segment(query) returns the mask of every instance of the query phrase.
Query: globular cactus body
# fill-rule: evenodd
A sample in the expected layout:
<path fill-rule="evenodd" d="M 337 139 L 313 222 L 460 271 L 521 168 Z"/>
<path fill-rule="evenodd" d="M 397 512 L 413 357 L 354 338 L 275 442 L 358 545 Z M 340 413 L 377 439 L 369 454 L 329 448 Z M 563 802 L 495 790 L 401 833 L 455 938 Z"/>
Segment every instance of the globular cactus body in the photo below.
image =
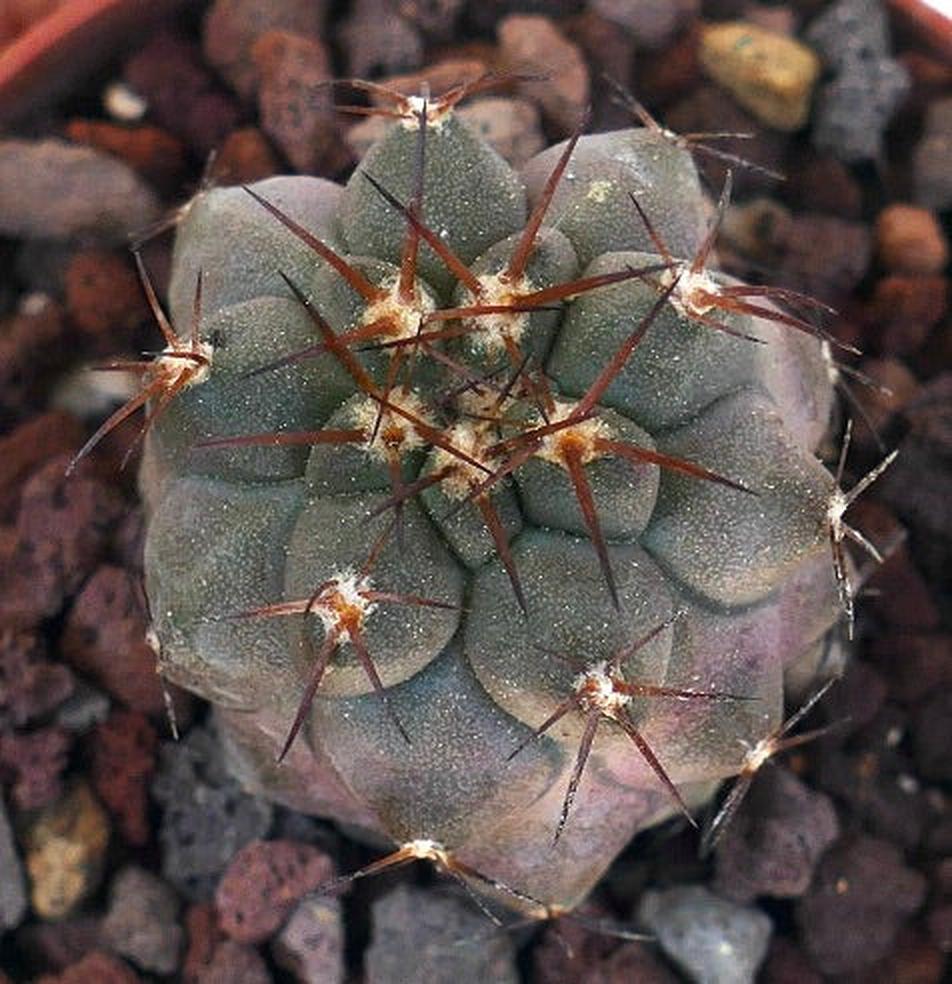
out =
<path fill-rule="evenodd" d="M 518 174 L 453 116 L 451 102 L 393 99 L 401 115 L 343 188 L 317 178 L 289 177 L 201 193 L 190 206 L 177 233 L 170 293 L 171 321 L 187 325 L 201 283 L 200 338 L 210 351 L 207 372 L 175 395 L 148 433 L 141 482 L 150 513 L 145 573 L 164 675 L 212 700 L 235 767 L 249 785 L 275 798 L 408 845 L 398 861 L 427 856 L 506 899 L 574 907 L 635 832 L 672 814 L 700 806 L 782 717 L 785 667 L 808 657 L 839 612 L 828 547 L 832 479 L 815 455 L 832 403 L 820 342 L 761 299 L 755 315 L 729 280 L 708 271 L 708 214 L 690 155 L 650 128 L 600 134 L 548 149 Z"/>

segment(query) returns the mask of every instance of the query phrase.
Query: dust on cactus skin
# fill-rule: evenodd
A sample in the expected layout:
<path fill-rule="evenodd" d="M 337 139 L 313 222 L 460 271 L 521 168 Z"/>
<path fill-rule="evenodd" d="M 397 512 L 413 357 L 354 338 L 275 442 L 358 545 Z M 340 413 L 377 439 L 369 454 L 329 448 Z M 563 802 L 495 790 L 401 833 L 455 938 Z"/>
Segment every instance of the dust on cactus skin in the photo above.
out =
<path fill-rule="evenodd" d="M 690 153 L 663 130 L 647 127 L 573 138 L 540 154 L 518 174 L 453 114 L 464 86 L 436 100 L 385 95 L 393 124 L 344 186 L 314 177 L 287 177 L 201 192 L 184 211 L 177 232 L 169 297 L 171 324 L 189 326 L 189 341 L 143 370 L 143 392 L 113 419 L 151 400 L 140 484 L 150 512 L 145 567 L 162 674 L 212 701 L 233 768 L 249 786 L 289 805 L 388 836 L 399 849 L 366 872 L 423 858 L 511 905 L 566 909 L 578 904 L 634 833 L 679 811 L 690 818 L 724 780 L 748 768 L 748 751 L 781 728 L 786 670 L 810 664 L 842 609 L 830 557 L 831 505 L 841 493 L 816 455 L 832 406 L 830 371 L 818 330 L 793 310 L 814 307 L 791 292 L 747 287 L 710 270 L 714 232 Z"/>

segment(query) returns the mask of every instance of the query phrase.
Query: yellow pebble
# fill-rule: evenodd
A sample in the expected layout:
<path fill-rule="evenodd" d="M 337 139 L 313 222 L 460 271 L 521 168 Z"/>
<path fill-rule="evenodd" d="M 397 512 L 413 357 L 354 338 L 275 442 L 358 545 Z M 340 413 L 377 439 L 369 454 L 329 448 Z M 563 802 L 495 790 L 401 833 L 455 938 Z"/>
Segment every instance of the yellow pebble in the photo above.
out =
<path fill-rule="evenodd" d="M 31 900 L 34 911 L 43 919 L 58 920 L 70 915 L 98 886 L 110 833 L 107 815 L 85 784 L 78 784 L 71 792 L 39 813 L 27 831 L 24 840 L 26 851 L 26 864 L 31 884 Z"/>
<path fill-rule="evenodd" d="M 703 30 L 700 49 L 700 60 L 707 74 L 731 93 L 738 102 L 768 126 L 778 130 L 791 131 L 801 128 L 807 121 L 813 89 L 820 71 L 820 61 L 812 50 L 793 39 L 741 21 L 708 25 Z"/>

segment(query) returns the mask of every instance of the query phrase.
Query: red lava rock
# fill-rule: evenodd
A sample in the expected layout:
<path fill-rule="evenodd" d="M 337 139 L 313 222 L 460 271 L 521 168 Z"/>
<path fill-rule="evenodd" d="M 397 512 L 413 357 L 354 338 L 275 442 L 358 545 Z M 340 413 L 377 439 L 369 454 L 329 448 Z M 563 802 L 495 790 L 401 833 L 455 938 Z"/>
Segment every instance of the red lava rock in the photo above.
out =
<path fill-rule="evenodd" d="M 852 737 L 845 745 L 826 747 L 816 758 L 815 782 L 846 806 L 852 823 L 903 848 L 915 848 L 922 838 L 929 810 L 927 797 L 913 773 L 915 768 L 900 743 L 909 729 L 905 712 L 888 703 L 872 722 Z"/>
<path fill-rule="evenodd" d="M 519 93 L 538 104 L 546 120 L 562 136 L 576 130 L 590 101 L 590 92 L 588 68 L 578 46 L 561 33 L 547 17 L 515 14 L 502 19 L 497 29 L 501 60 L 507 70 L 522 74 L 546 76 L 545 82 L 520 83 Z"/>
<path fill-rule="evenodd" d="M 919 773 L 928 781 L 943 782 L 952 779 L 952 756 L 948 753 L 952 745 L 952 691 L 937 692 L 915 712 L 912 721 L 913 746 Z"/>
<path fill-rule="evenodd" d="M 271 30 L 286 31 L 305 38 L 320 40 L 326 7 L 326 0 L 270 0 L 265 5 L 258 0 L 215 0 L 206 14 L 203 32 L 203 49 L 208 62 L 215 67 L 243 99 L 251 101 L 259 80 L 257 66 L 250 55 L 256 41 Z"/>
<path fill-rule="evenodd" d="M 217 947 L 225 938 L 218 924 L 216 911 L 213 902 L 193 904 L 187 908 L 184 919 L 188 944 L 182 966 L 182 974 L 183 984 L 198 984 L 204 970 L 211 964 Z"/>
<path fill-rule="evenodd" d="M 133 711 L 115 711 L 108 719 L 97 726 L 92 736 L 91 781 L 96 794 L 112 815 L 121 834 L 128 843 L 137 846 L 144 845 L 149 840 L 150 830 L 148 818 L 148 785 L 155 768 L 157 737 L 155 730 L 143 714 Z"/>
<path fill-rule="evenodd" d="M 780 280 L 792 287 L 822 300 L 832 302 L 853 290 L 863 277 L 869 265 L 872 247 L 871 233 L 865 224 L 814 213 L 806 213 L 794 217 L 788 229 L 785 254 L 778 274 Z"/>
<path fill-rule="evenodd" d="M 908 204 L 896 203 L 885 207 L 877 216 L 875 229 L 878 255 L 885 268 L 894 273 L 927 275 L 941 273 L 949 259 L 948 241 L 933 211 Z"/>
<path fill-rule="evenodd" d="M 414 25 L 399 15 L 399 6 L 385 0 L 356 0 L 338 32 L 338 40 L 345 54 L 349 76 L 359 78 L 374 78 L 417 69 L 423 60 L 423 43 L 419 32 Z"/>
<path fill-rule="evenodd" d="M 653 106 L 664 106 L 684 97 L 698 85 L 701 79 L 701 70 L 699 57 L 700 25 L 696 22 L 687 27 L 663 52 L 640 52 L 634 68 L 636 83 L 634 90 L 643 101 Z"/>
<path fill-rule="evenodd" d="M 873 573 L 868 586 L 877 592 L 869 600 L 869 605 L 894 628 L 904 628 L 916 631 L 934 629 L 939 625 L 940 617 L 929 583 L 915 565 L 908 548 L 905 544 L 900 546 L 892 553 L 884 564 Z"/>
<path fill-rule="evenodd" d="M 799 897 L 808 889 L 818 858 L 839 834 L 839 826 L 832 802 L 823 794 L 812 790 L 788 771 L 778 768 L 760 773 L 717 848 L 715 877 L 712 887 L 720 895 L 738 903 L 747 903 L 762 895 L 783 898 Z"/>
<path fill-rule="evenodd" d="M 30 965 L 49 973 L 58 973 L 78 962 L 91 953 L 103 948 L 100 929 L 100 918 L 83 915 L 54 922 L 32 921 L 22 926 L 16 934 L 16 943 L 18 950 Z"/>
<path fill-rule="evenodd" d="M 782 173 L 788 137 L 779 131 L 770 130 L 743 109 L 724 91 L 708 82 L 700 85 L 670 108 L 665 115 L 664 123 L 677 133 L 718 131 L 722 132 L 751 134 L 750 139 L 732 138 L 712 141 L 709 146 L 765 168 Z M 752 169 L 739 166 L 699 151 L 694 155 L 699 169 L 711 188 L 719 190 L 723 186 L 728 168 L 732 171 L 735 194 L 763 189 L 771 194 L 776 193 L 776 181 Z"/>
<path fill-rule="evenodd" d="M 142 605 L 142 595 L 132 576 L 121 568 L 106 563 L 98 569 L 85 586 L 68 614 L 61 642 L 61 650 L 66 660 L 117 699 L 134 709 L 150 715 L 164 713 L 164 699 L 156 669 L 156 655 L 146 641 L 147 621 Z"/>
<path fill-rule="evenodd" d="M 462 10 L 466 5 L 466 0 L 405 0 L 400 6 L 401 15 L 420 30 L 431 42 L 451 40 L 457 20 Z"/>
<path fill-rule="evenodd" d="M 68 733 L 58 727 L 50 726 L 27 733 L 9 733 L 0 735 L 0 776 L 12 777 L 12 798 L 15 805 L 24 810 L 38 809 L 55 801 L 62 792 L 62 775 L 66 767 L 72 739 Z"/>
<path fill-rule="evenodd" d="M 162 190 L 173 191 L 182 179 L 186 165 L 184 144 L 163 129 L 152 125 L 125 126 L 102 120 L 73 119 L 67 124 L 66 131 L 68 137 L 75 142 L 94 147 L 121 159 L 150 182 Z"/>
<path fill-rule="evenodd" d="M 211 166 L 210 176 L 213 183 L 225 185 L 251 183 L 279 173 L 281 169 L 278 160 L 267 139 L 257 128 L 247 127 L 230 132 Z"/>
<path fill-rule="evenodd" d="M 834 158 L 811 154 L 803 159 L 796 161 L 789 171 L 788 179 L 781 190 L 787 202 L 798 211 L 826 213 L 846 220 L 856 220 L 861 218 L 863 211 L 863 199 L 862 186 L 852 174 L 847 165 Z"/>
<path fill-rule="evenodd" d="M 537 984 L 565 984 L 570 981 L 584 981 L 588 973 L 594 969 L 593 977 L 595 981 L 600 980 L 597 976 L 603 962 L 607 960 L 615 946 L 607 936 L 590 931 L 577 922 L 570 919 L 555 920 L 545 927 L 538 944 L 533 951 L 533 981 Z"/>
<path fill-rule="evenodd" d="M 871 640 L 870 645 L 871 656 L 888 676 L 890 696 L 893 700 L 909 704 L 917 703 L 938 692 L 952 689 L 952 636 L 947 634 L 927 633 L 904 633 L 880 636 Z"/>
<path fill-rule="evenodd" d="M 124 510 L 122 500 L 112 488 L 80 469 L 68 477 L 64 475 L 69 458 L 62 456 L 52 459 L 32 476 L 23 488 L 17 525 L 16 551 L 0 577 L 0 623 L 30 626 L 59 612 L 64 600 L 75 592 L 98 562 L 107 547 L 110 534 Z"/>
<path fill-rule="evenodd" d="M 67 310 L 77 327 L 91 337 L 105 336 L 96 349 L 112 352 L 116 345 L 116 339 L 111 334 L 126 336 L 148 316 L 148 311 L 135 269 L 127 255 L 98 249 L 88 249 L 75 252 L 66 270 L 65 281 Z"/>
<path fill-rule="evenodd" d="M 805 955 L 788 939 L 782 936 L 774 935 L 770 943 L 767 957 L 761 969 L 760 978 L 762 984 L 822 984 L 822 977 L 811 968 Z"/>
<path fill-rule="evenodd" d="M 224 940 L 216 949 L 211 961 L 201 972 L 197 979 L 197 984 L 271 984 L 272 978 L 262 957 L 253 947 L 230 940 Z"/>
<path fill-rule="evenodd" d="M 56 976 L 45 975 L 37 979 L 35 984 L 138 984 L 142 979 L 122 961 L 106 953 L 98 951 L 88 955 Z"/>
<path fill-rule="evenodd" d="M 886 956 L 892 949 L 899 928 L 921 906 L 925 893 L 925 880 L 922 875 L 906 866 L 899 851 L 887 841 L 862 836 L 837 844 L 822 860 L 811 889 L 796 905 L 796 915 L 805 948 L 816 968 L 826 975 L 858 970 Z"/>
<path fill-rule="evenodd" d="M 330 56 L 324 43 L 276 29 L 263 35 L 253 45 L 251 56 L 260 74 L 258 102 L 261 127 L 282 151 L 295 169 L 304 173 L 335 172 L 350 162 L 350 156 L 338 132 L 331 88 L 326 84 L 333 74 Z"/>
<path fill-rule="evenodd" d="M 632 39 L 614 23 L 593 10 L 589 9 L 562 24 L 564 32 L 575 41 L 586 57 L 592 80 L 592 101 L 593 117 L 591 125 L 594 130 L 620 128 L 631 124 L 631 112 L 612 98 L 615 94 L 606 77 L 629 91 L 641 91 L 640 87 L 633 86 L 634 46 Z"/>
<path fill-rule="evenodd" d="M 74 677 L 66 666 L 46 660 L 45 649 L 41 636 L 31 632 L 0 628 L 0 730 L 22 727 L 34 719 L 48 714 L 72 694 L 75 686 Z"/>
<path fill-rule="evenodd" d="M 31 418 L 7 434 L 0 438 L 0 520 L 13 520 L 21 489 L 28 476 L 49 458 L 71 451 L 82 444 L 83 429 L 74 417 L 61 411 L 52 410 Z"/>
<path fill-rule="evenodd" d="M 844 977 L 844 984 L 919 984 L 939 984 L 945 978 L 946 960 L 939 948 L 926 937 L 912 929 L 906 928 L 899 933 L 895 950 L 890 956 L 874 966 Z"/>
<path fill-rule="evenodd" d="M 71 349 L 63 344 L 66 328 L 62 309 L 50 299 L 37 297 L 30 299 L 25 310 L 0 321 L 0 415 L 11 420 L 25 415 L 42 397 L 50 381 L 71 358 Z"/>
<path fill-rule="evenodd" d="M 910 355 L 920 348 L 933 328 L 946 314 L 949 304 L 949 281 L 942 276 L 909 276 L 896 274 L 885 277 L 877 283 L 867 313 L 872 335 L 881 351 L 896 355 Z"/>
<path fill-rule="evenodd" d="M 945 953 L 952 952 L 952 904 L 946 904 L 933 909 L 929 914 L 927 922 L 930 938 L 939 949 Z"/>
<path fill-rule="evenodd" d="M 216 894 L 216 901 L 221 927 L 230 938 L 243 943 L 261 943 L 273 934 L 283 922 L 299 899 L 333 876 L 333 861 L 314 846 L 283 840 L 250 842 L 237 854 L 223 876 Z"/>
<path fill-rule="evenodd" d="M 147 99 L 153 116 L 162 127 L 184 140 L 199 156 L 204 157 L 221 143 L 225 137 L 237 124 L 239 112 L 232 99 L 220 90 L 203 64 L 199 47 L 167 32 L 159 32 L 147 44 L 131 57 L 125 66 L 124 75 L 129 84 Z"/>

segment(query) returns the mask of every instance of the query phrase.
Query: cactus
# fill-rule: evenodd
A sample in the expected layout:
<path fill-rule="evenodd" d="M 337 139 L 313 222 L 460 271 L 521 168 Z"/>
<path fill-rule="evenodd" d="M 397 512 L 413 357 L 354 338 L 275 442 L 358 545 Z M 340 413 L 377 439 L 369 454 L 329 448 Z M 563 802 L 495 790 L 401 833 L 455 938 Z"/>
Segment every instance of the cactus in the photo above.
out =
<path fill-rule="evenodd" d="M 398 850 L 367 871 L 424 858 L 502 902 L 556 910 L 577 905 L 632 834 L 677 812 L 692 818 L 726 777 L 750 772 L 748 751 L 782 728 L 785 670 L 810 665 L 851 590 L 842 552 L 844 495 L 816 455 L 832 406 L 830 367 L 808 298 L 738 283 L 712 270 L 714 234 L 730 188 L 711 219 L 686 145 L 654 126 L 570 138 L 516 172 L 453 115 L 460 88 L 435 101 L 380 92 L 393 122 L 344 187 L 315 177 L 283 177 L 200 193 L 183 213 L 174 247 L 168 321 L 189 331 L 177 336 L 152 298 L 169 347 L 144 373 L 143 391 L 93 437 L 150 400 L 140 485 L 150 514 L 144 566 L 163 675 L 213 701 L 233 767 L 249 786 L 293 806 L 390 839 Z"/>

